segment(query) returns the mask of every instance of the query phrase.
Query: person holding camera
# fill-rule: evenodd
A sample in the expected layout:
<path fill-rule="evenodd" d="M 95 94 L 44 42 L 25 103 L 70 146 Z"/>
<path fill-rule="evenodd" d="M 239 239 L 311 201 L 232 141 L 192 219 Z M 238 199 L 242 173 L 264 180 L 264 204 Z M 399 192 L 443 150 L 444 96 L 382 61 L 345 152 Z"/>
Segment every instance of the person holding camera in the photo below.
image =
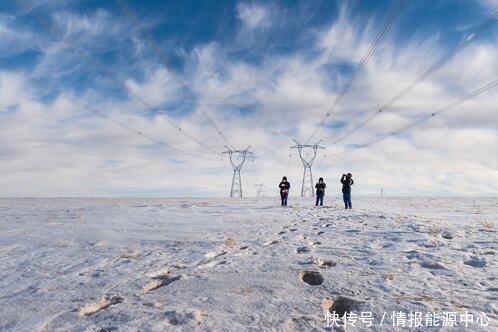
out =
<path fill-rule="evenodd" d="M 326 184 L 324 182 L 323 178 L 319 178 L 318 184 L 317 182 L 315 186 L 316 190 L 316 206 L 321 205 L 319 206 L 323 206 L 323 201 L 325 193 Z"/>
<path fill-rule="evenodd" d="M 281 205 L 283 206 L 287 206 L 287 201 L 289 193 L 290 188 L 290 184 L 287 180 L 287 178 L 285 175 L 282 179 L 281 183 L 279 185 L 280 192 L 281 198 Z"/>
<path fill-rule="evenodd" d="M 343 174 L 340 181 L 342 184 L 342 190 L 344 203 L 345 205 L 345 209 L 352 209 L 351 196 L 351 187 L 354 183 L 351 172 L 346 174 Z"/>

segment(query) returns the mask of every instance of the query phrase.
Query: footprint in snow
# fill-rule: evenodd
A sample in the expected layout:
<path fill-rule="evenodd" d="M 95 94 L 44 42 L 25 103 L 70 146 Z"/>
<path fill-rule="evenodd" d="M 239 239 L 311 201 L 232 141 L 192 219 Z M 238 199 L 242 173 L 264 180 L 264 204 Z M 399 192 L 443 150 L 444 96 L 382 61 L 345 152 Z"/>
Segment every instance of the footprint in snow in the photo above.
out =
<path fill-rule="evenodd" d="M 350 313 L 354 311 L 359 311 L 362 304 L 362 302 L 357 300 L 342 296 L 338 296 L 334 298 L 327 298 L 322 301 L 322 305 L 325 310 L 332 314 L 334 313 L 338 315 L 339 317 L 343 317 L 345 314 Z"/>
<path fill-rule="evenodd" d="M 419 259 L 424 255 L 416 250 L 409 250 L 411 251 L 406 251 L 406 258 L 409 259 Z"/>
<path fill-rule="evenodd" d="M 438 262 L 434 261 L 429 261 L 425 260 L 421 262 L 420 261 L 420 266 L 424 268 L 431 269 L 438 269 L 445 270 L 446 268 L 444 265 Z"/>
<path fill-rule="evenodd" d="M 201 311 L 182 313 L 175 311 L 168 311 L 164 313 L 166 317 L 165 323 L 167 327 L 183 325 L 187 324 L 190 322 L 196 323 L 195 324 L 200 326 L 208 315 L 205 312 Z"/>
<path fill-rule="evenodd" d="M 126 251 L 120 255 L 119 258 L 120 259 L 131 259 L 140 257 L 142 254 L 142 253 L 135 251 Z"/>
<path fill-rule="evenodd" d="M 321 285 L 324 281 L 323 277 L 320 272 L 316 271 L 303 271 L 305 272 L 301 272 L 299 276 L 302 281 L 310 285 L 314 286 Z"/>
<path fill-rule="evenodd" d="M 472 256 L 463 262 L 465 263 L 463 264 L 470 266 L 478 268 L 483 268 L 487 266 L 487 262 L 485 259 L 477 257 L 478 256 Z"/>
<path fill-rule="evenodd" d="M 309 251 L 311 250 L 307 247 L 303 247 L 305 246 L 296 248 L 296 252 L 299 254 L 303 254 L 311 252 Z"/>
<path fill-rule="evenodd" d="M 450 231 L 446 230 L 445 230 L 441 233 L 441 237 L 447 239 L 453 239 L 454 236 Z"/>

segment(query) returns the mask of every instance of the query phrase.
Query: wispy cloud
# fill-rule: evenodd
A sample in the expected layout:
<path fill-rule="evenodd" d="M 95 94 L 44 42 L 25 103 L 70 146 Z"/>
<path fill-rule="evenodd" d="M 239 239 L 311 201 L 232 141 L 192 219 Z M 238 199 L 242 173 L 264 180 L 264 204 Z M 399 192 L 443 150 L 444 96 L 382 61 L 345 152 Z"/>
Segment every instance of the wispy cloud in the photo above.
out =
<path fill-rule="evenodd" d="M 179 49 L 163 49 L 166 54 L 174 52 L 179 63 L 164 63 L 162 58 L 150 50 L 141 33 L 115 8 L 90 8 L 81 13 L 70 6 L 63 9 L 49 2 L 59 33 L 31 29 L 5 13 L 0 19 L 0 48 L 20 54 L 34 41 L 41 55 L 33 68 L 19 71 L 3 65 L 0 77 L 0 195 L 105 195 L 149 191 L 154 194 L 226 195 L 230 182 L 230 168 L 188 135 L 219 152 L 225 143 L 212 121 L 237 148 L 252 145 L 257 158 L 243 168 L 244 184 L 249 189 L 257 178 L 271 188 L 287 170 L 291 138 L 304 139 L 310 135 L 335 99 L 350 72 L 369 46 L 379 27 L 379 13 L 361 12 L 347 4 L 340 7 L 333 19 L 308 27 L 291 37 L 278 21 L 286 13 L 285 4 L 242 2 L 233 6 L 233 31 L 223 36 L 211 37 Z M 328 150 L 317 157 L 315 173 L 333 183 L 346 170 L 357 176 L 357 190 L 362 193 L 376 193 L 382 186 L 385 191 L 418 194 L 448 193 L 463 194 L 488 194 L 498 192 L 498 177 L 496 149 L 498 141 L 497 115 L 498 91 L 491 91 L 403 135 L 390 137 L 367 149 L 354 150 L 353 145 L 366 143 L 456 99 L 498 77 L 498 39 L 495 31 L 461 53 L 429 79 L 420 84 L 381 116 L 344 142 L 334 146 L 330 144 L 411 82 L 450 48 L 456 41 L 443 40 L 445 34 L 416 28 L 408 39 L 393 33 L 384 41 L 318 138 L 323 138 Z M 193 158 L 146 139 L 145 134 L 155 139 L 215 161 Z M 300 182 L 301 166 L 294 154 L 287 174 L 292 182 Z M 287 52 L 273 52 L 272 42 L 275 38 L 295 46 Z M 85 60 L 87 56 L 103 65 L 105 71 Z M 161 37 L 161 25 L 153 29 L 155 39 Z M 75 54 L 74 47 L 82 48 L 86 57 Z M 352 152 L 338 157 L 333 154 L 345 150 Z M 258 54 L 254 59 L 246 57 L 251 51 Z M 194 27 L 200 36 L 203 27 Z"/>
<path fill-rule="evenodd" d="M 260 4 L 256 4 L 252 2 L 248 3 L 241 3 L 237 4 L 238 17 L 242 22 L 245 29 L 254 30 L 259 29 L 263 29 L 269 27 L 272 23 L 270 13 L 268 8 Z"/>

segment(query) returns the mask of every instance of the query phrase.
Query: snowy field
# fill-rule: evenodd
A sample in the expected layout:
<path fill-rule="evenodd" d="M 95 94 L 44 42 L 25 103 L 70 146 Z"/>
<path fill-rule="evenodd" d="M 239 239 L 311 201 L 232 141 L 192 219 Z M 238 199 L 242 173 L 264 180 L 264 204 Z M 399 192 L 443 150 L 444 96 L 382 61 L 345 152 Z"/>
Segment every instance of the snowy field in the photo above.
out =
<path fill-rule="evenodd" d="M 301 200 L 291 197 L 287 208 L 281 208 L 273 198 L 255 199 L 0 199 L 0 331 L 87 331 L 254 330 L 302 331 L 327 329 L 326 312 L 354 311 L 359 316 L 348 315 L 345 330 L 389 330 L 498 331 L 498 198 L 353 198 L 353 211 L 343 210 L 337 201 L 322 208 L 315 208 L 310 200 Z M 344 321 L 337 322 L 329 315 L 329 324 L 333 330 L 344 330 Z M 455 327 L 427 327 L 452 323 L 455 318 Z M 408 320 L 419 312 L 422 321 Z M 418 321 L 423 327 L 408 327 Z"/>

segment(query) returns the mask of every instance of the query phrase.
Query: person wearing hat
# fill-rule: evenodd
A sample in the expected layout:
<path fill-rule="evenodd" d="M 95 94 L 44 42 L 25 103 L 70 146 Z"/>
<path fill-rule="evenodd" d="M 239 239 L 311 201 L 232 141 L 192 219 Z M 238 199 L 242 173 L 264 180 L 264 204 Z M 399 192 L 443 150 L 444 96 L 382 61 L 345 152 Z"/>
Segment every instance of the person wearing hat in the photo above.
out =
<path fill-rule="evenodd" d="M 285 175 L 282 179 L 281 183 L 279 185 L 280 190 L 281 202 L 282 206 L 287 206 L 287 200 L 289 192 L 290 187 L 290 183 L 287 181 L 287 177 Z"/>
<path fill-rule="evenodd" d="M 351 196 L 351 187 L 354 183 L 351 172 L 347 174 L 343 174 L 340 181 L 342 184 L 342 188 L 343 198 L 345 206 L 345 209 L 352 209 Z"/>
<path fill-rule="evenodd" d="M 325 192 L 326 185 L 324 182 L 323 178 L 319 178 L 318 184 L 317 182 L 315 186 L 316 192 L 316 206 L 318 206 L 320 202 L 320 207 L 321 206 L 323 206 L 323 200 Z"/>

